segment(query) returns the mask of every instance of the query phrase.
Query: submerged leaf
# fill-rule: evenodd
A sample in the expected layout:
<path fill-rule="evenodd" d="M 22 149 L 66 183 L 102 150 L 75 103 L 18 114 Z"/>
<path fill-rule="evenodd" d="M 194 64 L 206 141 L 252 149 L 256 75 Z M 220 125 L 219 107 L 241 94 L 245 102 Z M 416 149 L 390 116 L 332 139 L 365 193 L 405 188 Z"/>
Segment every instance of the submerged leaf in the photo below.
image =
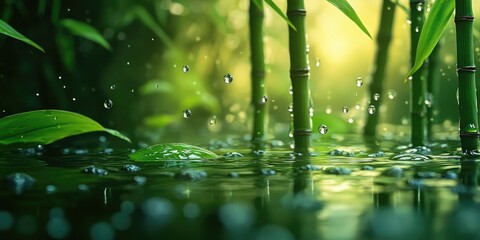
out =
<path fill-rule="evenodd" d="M 358 16 L 355 11 L 349 3 L 345 0 L 326 0 L 333 5 L 341 11 L 349 18 L 366 34 L 367 34 L 370 39 L 372 39 L 371 35 Z"/>
<path fill-rule="evenodd" d="M 411 76 L 421 67 L 423 63 L 429 56 L 438 42 L 446 28 L 449 22 L 455 8 L 455 1 L 451 0 L 436 0 L 432 6 L 429 14 L 427 17 L 423 27 L 421 31 L 419 39 L 415 56 L 415 61 L 413 66 L 407 74 L 406 79 Z"/>
<path fill-rule="evenodd" d="M 130 142 L 129 138 L 114 130 L 104 128 L 97 122 L 87 117 L 77 113 L 60 110 L 38 110 L 11 115 L 0 119 L 0 144 L 26 143 L 47 144 L 71 136 L 89 132 L 102 131 L 107 132 L 126 141 Z"/>
<path fill-rule="evenodd" d="M 280 16 L 285 20 L 290 27 L 296 31 L 296 29 L 294 25 L 293 24 L 277 5 L 272 1 L 274 0 L 265 0 L 266 3 Z"/>
<path fill-rule="evenodd" d="M 83 22 L 71 19 L 62 19 L 60 23 L 60 25 L 67 29 L 69 31 L 74 35 L 81 37 L 96 43 L 108 50 L 111 50 L 111 46 L 109 44 L 105 39 L 95 28 L 88 24 Z"/>
<path fill-rule="evenodd" d="M 169 143 L 167 144 L 160 144 L 141 149 L 134 153 L 129 155 L 129 158 L 136 161 L 151 161 L 174 160 L 193 160 L 214 159 L 219 157 L 218 155 L 208 150 L 195 146 L 186 144 L 178 143 Z"/>
<path fill-rule="evenodd" d="M 10 37 L 14 38 L 30 45 L 34 47 L 43 52 L 45 52 L 43 48 L 17 31 L 7 23 L 2 20 L 0 20 L 0 33 Z"/>

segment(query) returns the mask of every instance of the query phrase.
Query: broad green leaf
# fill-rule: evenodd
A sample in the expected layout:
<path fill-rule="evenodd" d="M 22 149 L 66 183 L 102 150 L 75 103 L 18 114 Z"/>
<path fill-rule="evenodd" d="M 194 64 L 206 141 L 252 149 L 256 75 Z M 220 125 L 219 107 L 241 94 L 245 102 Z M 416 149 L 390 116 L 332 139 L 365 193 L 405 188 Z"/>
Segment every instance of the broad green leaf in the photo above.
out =
<path fill-rule="evenodd" d="M 112 50 L 110 45 L 105 39 L 95 28 L 88 24 L 83 22 L 71 19 L 63 19 L 60 21 L 60 25 L 62 26 L 74 35 L 84 38 L 98 44 L 104 48 L 108 50 Z"/>
<path fill-rule="evenodd" d="M 455 6 L 455 1 L 451 0 L 436 0 L 432 6 L 429 14 L 426 19 L 423 27 L 421 31 L 419 39 L 415 56 L 415 61 L 413 66 L 408 73 L 406 77 L 406 80 L 411 76 L 421 67 L 423 63 L 429 56 L 438 42 L 451 19 Z"/>
<path fill-rule="evenodd" d="M 215 159 L 219 157 L 218 155 L 210 151 L 196 146 L 180 143 L 170 143 L 166 144 L 160 144 L 141 149 L 134 153 L 129 155 L 129 158 L 135 161 L 151 161 L 174 160 L 193 160 L 195 161 L 209 159 Z"/>
<path fill-rule="evenodd" d="M 43 48 L 17 31 L 7 23 L 2 20 L 0 20 L 0 33 L 10 37 L 14 38 L 30 45 L 34 47 L 43 52 L 45 52 Z"/>
<path fill-rule="evenodd" d="M 371 35 L 358 16 L 355 11 L 352 7 L 348 2 L 347 0 L 326 0 L 330 3 L 336 7 L 341 11 L 349 18 L 366 34 L 367 34 L 370 39 L 372 39 Z"/>
<path fill-rule="evenodd" d="M 126 141 L 130 142 L 129 138 L 114 130 L 104 128 L 97 122 L 83 115 L 71 112 L 60 110 L 38 110 L 11 115 L 0 119 L 0 144 L 6 145 L 16 143 L 25 143 L 48 144 L 61 139 L 71 136 L 89 132 L 104 131 L 109 133 Z"/>
<path fill-rule="evenodd" d="M 273 1 L 274 0 L 265 0 L 266 3 L 280 16 L 286 21 L 287 21 L 288 25 L 296 31 L 296 29 L 292 22 L 288 19 L 288 18 L 282 11 Z"/>

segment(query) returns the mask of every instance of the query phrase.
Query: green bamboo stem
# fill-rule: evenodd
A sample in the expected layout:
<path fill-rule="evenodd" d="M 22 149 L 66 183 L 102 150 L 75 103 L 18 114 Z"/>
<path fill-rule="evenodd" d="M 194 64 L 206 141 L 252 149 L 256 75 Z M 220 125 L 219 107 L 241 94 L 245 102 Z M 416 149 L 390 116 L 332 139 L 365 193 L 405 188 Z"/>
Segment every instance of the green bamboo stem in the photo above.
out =
<path fill-rule="evenodd" d="M 427 87 L 427 91 L 428 101 L 431 103 L 427 105 L 427 136 L 430 141 L 433 139 L 433 128 L 435 113 L 438 109 L 436 107 L 435 100 L 438 95 L 438 84 L 440 80 L 440 56 L 441 42 L 439 41 L 433 50 L 428 59 L 428 66 Z"/>
<path fill-rule="evenodd" d="M 392 32 L 396 5 L 390 0 L 384 0 L 382 5 L 380 25 L 377 37 L 377 49 L 375 61 L 374 71 L 372 75 L 372 81 L 369 86 L 370 100 L 370 104 L 379 109 L 383 97 L 375 100 L 373 96 L 377 93 L 383 96 L 383 86 L 384 79 L 388 56 L 388 51 L 392 36 Z M 364 135 L 374 137 L 376 134 L 376 130 L 379 120 L 379 110 L 374 114 L 368 114 L 366 124 L 364 128 Z"/>
<path fill-rule="evenodd" d="M 295 145 L 294 152 L 299 153 L 309 153 L 310 139 L 312 133 L 311 126 L 311 119 L 309 110 L 310 106 L 309 73 L 309 68 L 307 63 L 306 42 L 306 35 L 305 24 L 306 12 L 303 0 L 287 0 L 287 14 L 288 18 L 296 29 L 289 27 L 289 42 L 290 64 L 290 73 L 293 95 L 293 133 Z"/>
<path fill-rule="evenodd" d="M 252 86 L 251 91 L 253 111 L 253 125 L 252 142 L 255 146 L 260 147 L 265 143 L 265 135 L 264 131 L 265 127 L 265 118 L 266 104 L 262 97 L 265 96 L 265 67 L 264 54 L 263 31 L 263 21 L 264 17 L 263 8 L 263 1 L 259 1 L 258 6 L 251 0 L 249 8 L 249 25 L 250 33 L 251 55 L 251 84 Z"/>
<path fill-rule="evenodd" d="M 472 0 L 456 0 L 455 21 L 456 28 L 457 56 L 458 89 L 459 101 L 460 123 L 460 137 L 462 150 L 468 152 L 478 149 L 478 126 L 477 103 L 475 76 L 474 47 L 473 38 L 473 21 Z"/>
<path fill-rule="evenodd" d="M 411 105 L 411 142 L 413 146 L 424 146 L 426 139 L 426 107 L 425 103 L 426 83 L 424 76 L 424 67 L 421 67 L 412 77 L 410 82 L 411 90 L 410 107 Z M 424 8 L 425 10 L 424 0 L 410 0 L 411 39 L 411 64 L 414 65 L 416 51 L 421 30 L 424 20 Z"/>

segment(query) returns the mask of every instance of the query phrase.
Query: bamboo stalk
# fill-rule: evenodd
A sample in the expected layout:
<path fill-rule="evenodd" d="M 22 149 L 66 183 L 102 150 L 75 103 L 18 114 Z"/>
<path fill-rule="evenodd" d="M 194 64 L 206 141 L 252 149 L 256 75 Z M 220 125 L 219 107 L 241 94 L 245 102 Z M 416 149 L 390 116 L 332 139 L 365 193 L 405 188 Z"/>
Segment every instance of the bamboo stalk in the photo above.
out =
<path fill-rule="evenodd" d="M 462 150 L 466 152 L 477 150 L 478 144 L 478 126 L 477 103 L 475 76 L 474 48 L 473 37 L 473 21 L 472 0 L 456 0 L 455 21 L 456 28 L 457 56 L 458 89 L 460 121 L 460 137 Z"/>
<path fill-rule="evenodd" d="M 249 13 L 250 45 L 251 43 L 251 84 L 252 86 L 251 91 L 253 111 L 253 128 L 252 139 L 251 141 L 255 148 L 261 148 L 265 141 L 265 135 L 264 131 L 265 121 L 266 101 L 264 100 L 265 92 L 265 67 L 264 54 L 263 31 L 263 21 L 264 17 L 263 8 L 263 1 L 258 1 L 258 6 L 251 0 L 250 0 Z"/>
<path fill-rule="evenodd" d="M 288 18 L 292 23 L 296 29 L 289 27 L 289 42 L 290 64 L 290 73 L 293 95 L 293 133 L 295 145 L 294 152 L 299 153 L 309 153 L 310 139 L 312 133 L 311 126 L 311 119 L 309 110 L 310 106 L 309 73 L 309 68 L 307 63 L 306 42 L 306 35 L 305 24 L 306 12 L 303 0 L 287 0 L 287 14 Z"/>
<path fill-rule="evenodd" d="M 383 97 L 374 100 L 374 94 L 377 93 L 383 96 L 383 86 L 384 79 L 388 56 L 388 51 L 392 36 L 392 32 L 396 5 L 390 0 L 383 0 L 379 30 L 377 37 L 377 49 L 375 61 L 374 71 L 372 75 L 372 81 L 369 85 L 370 100 L 370 104 L 374 106 L 376 110 L 379 109 Z M 376 136 L 376 130 L 379 120 L 379 110 L 374 114 L 368 114 L 366 124 L 364 128 L 364 136 Z"/>
<path fill-rule="evenodd" d="M 427 136 L 430 141 L 433 139 L 433 128 L 435 113 L 438 109 L 436 106 L 435 101 L 436 97 L 438 97 L 438 84 L 440 80 L 440 56 L 441 42 L 439 41 L 433 50 L 428 59 L 428 65 L 427 88 L 427 102 L 426 100 L 427 106 Z"/>
<path fill-rule="evenodd" d="M 426 138 L 426 107 L 425 103 L 426 85 L 426 81 L 424 77 L 424 68 L 423 66 L 415 73 L 414 73 L 410 82 L 411 92 L 410 104 L 411 116 L 411 142 L 413 146 L 424 146 Z M 414 65 L 416 51 L 421 30 L 424 20 L 424 8 L 425 10 L 424 0 L 410 0 L 411 39 L 411 64 Z"/>

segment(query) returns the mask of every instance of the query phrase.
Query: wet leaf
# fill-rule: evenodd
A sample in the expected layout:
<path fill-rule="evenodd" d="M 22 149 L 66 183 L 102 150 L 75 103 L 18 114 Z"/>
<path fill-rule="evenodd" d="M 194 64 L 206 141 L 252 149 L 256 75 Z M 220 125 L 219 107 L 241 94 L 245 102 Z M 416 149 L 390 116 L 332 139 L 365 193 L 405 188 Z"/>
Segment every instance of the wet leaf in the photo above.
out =
<path fill-rule="evenodd" d="M 45 52 L 43 48 L 17 31 L 7 23 L 2 20 L 0 20 L 0 33 L 10 37 L 14 38 L 30 45 L 34 47 L 43 52 Z"/>
<path fill-rule="evenodd" d="M 66 29 L 72 34 L 76 36 L 84 38 L 98 44 L 104 48 L 108 50 L 112 50 L 110 45 L 106 40 L 95 28 L 88 24 L 83 22 L 72 19 L 63 19 L 60 21 L 60 25 L 62 26 Z"/>
<path fill-rule="evenodd" d="M 16 143 L 25 143 L 48 144 L 61 139 L 71 136 L 89 132 L 102 131 L 107 132 L 126 141 L 130 142 L 129 138 L 114 130 L 104 128 L 97 122 L 87 117 L 77 113 L 60 110 L 38 110 L 11 115 L 0 119 L 0 144 L 6 145 Z"/>
<path fill-rule="evenodd" d="M 370 39 L 372 39 L 371 35 L 368 30 L 364 25 L 361 20 L 358 16 L 355 11 L 349 3 L 345 0 L 326 0 L 330 3 L 336 7 L 341 11 L 349 18 L 366 34 L 367 34 Z"/>
<path fill-rule="evenodd" d="M 441 36 L 445 30 L 453 14 L 455 7 L 455 1 L 449 0 L 436 0 L 432 6 L 429 14 L 426 19 L 423 27 L 421 31 L 419 39 L 415 56 L 415 61 L 413 66 L 410 70 L 406 76 L 405 81 L 417 71 L 421 67 L 423 63 L 429 56 L 438 42 Z"/>
<path fill-rule="evenodd" d="M 194 160 L 215 159 L 219 157 L 218 155 L 210 151 L 196 146 L 180 143 L 169 143 L 165 144 L 160 144 L 141 149 L 134 153 L 129 155 L 129 158 L 135 161 L 151 161 L 174 160 Z"/>
<path fill-rule="evenodd" d="M 281 17 L 286 21 L 288 25 L 296 31 L 296 29 L 294 25 L 293 24 L 277 5 L 272 1 L 274 0 L 265 0 L 266 3 Z"/>

